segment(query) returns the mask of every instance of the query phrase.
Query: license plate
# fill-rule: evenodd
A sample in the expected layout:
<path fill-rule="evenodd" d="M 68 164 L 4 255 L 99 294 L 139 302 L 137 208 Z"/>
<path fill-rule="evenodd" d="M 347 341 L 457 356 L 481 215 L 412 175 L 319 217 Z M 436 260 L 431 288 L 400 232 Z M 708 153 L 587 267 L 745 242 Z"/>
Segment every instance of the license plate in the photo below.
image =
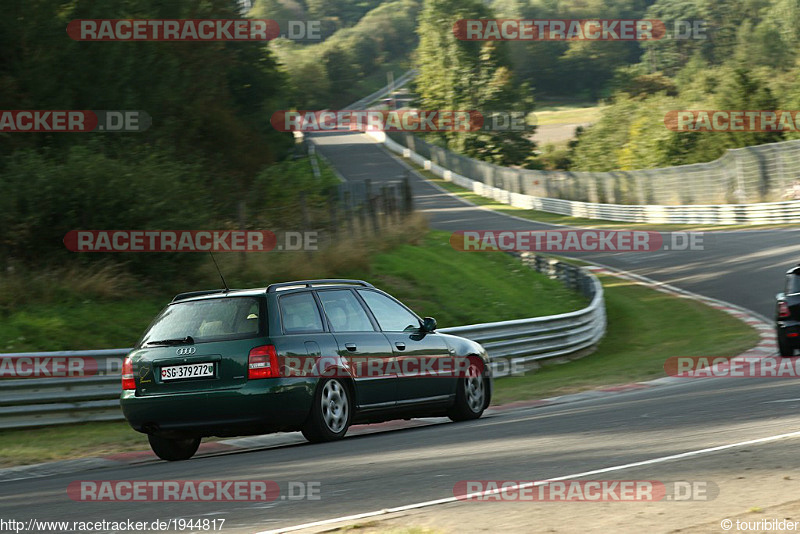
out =
<path fill-rule="evenodd" d="M 164 381 L 193 378 L 214 377 L 214 363 L 199 363 L 193 364 L 169 366 L 161 368 L 161 379 Z"/>

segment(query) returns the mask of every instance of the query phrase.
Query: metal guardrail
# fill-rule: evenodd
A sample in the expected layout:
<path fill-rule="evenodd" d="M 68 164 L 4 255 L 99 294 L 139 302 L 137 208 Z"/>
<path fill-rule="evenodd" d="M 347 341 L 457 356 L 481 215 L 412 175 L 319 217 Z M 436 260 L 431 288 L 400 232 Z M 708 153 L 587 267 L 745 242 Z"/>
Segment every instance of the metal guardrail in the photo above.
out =
<path fill-rule="evenodd" d="M 346 110 L 358 110 L 365 109 L 376 101 L 389 95 L 394 90 L 401 87 L 411 80 L 415 78 L 417 74 L 416 70 L 413 69 L 408 71 L 399 77 L 392 83 L 357 101 L 343 108 Z"/>
<path fill-rule="evenodd" d="M 687 205 L 738 204 L 776 202 L 800 198 L 800 139 L 728 150 L 719 158 L 709 162 L 662 168 L 634 170 L 593 171 L 534 170 L 505 167 L 467 157 L 430 143 L 407 132 L 390 133 L 393 140 L 436 164 L 488 186 L 537 197 L 607 204 L 632 205 Z"/>
<path fill-rule="evenodd" d="M 483 185 L 487 191 L 499 190 L 533 199 L 522 201 L 522 207 L 566 215 L 632 222 L 739 224 L 743 223 L 798 222 L 800 218 L 800 201 L 800 139 L 739 148 L 729 149 L 718 159 L 708 162 L 661 168 L 624 171 L 548 171 L 510 168 L 472 159 L 426 142 L 410 133 L 390 134 L 399 144 L 437 165 Z M 360 109 L 388 93 L 389 86 L 354 104 L 351 108 Z M 397 79 L 393 87 L 400 87 L 415 77 L 418 73 L 412 69 Z M 714 221 L 716 210 L 730 206 L 718 223 Z"/>
<path fill-rule="evenodd" d="M 122 420 L 122 415 L 119 407 L 120 375 L 123 359 L 131 349 L 122 349 L 0 354 L 0 377 L 9 364 L 5 360 L 14 360 L 25 369 L 31 369 L 32 358 L 55 358 L 83 363 L 92 376 L 23 378 L 0 379 L 0 430 L 28 428 L 95 421 Z M 566 287 L 580 292 L 592 301 L 589 306 L 581 310 L 558 315 L 440 329 L 441 332 L 459 335 L 482 343 L 492 357 L 499 363 L 495 365 L 496 376 L 505 376 L 516 370 L 528 369 L 533 362 L 549 358 L 578 356 L 591 350 L 605 334 L 606 320 L 602 286 L 594 276 L 583 269 L 524 252 L 520 257 L 525 264 L 552 277 L 560 279 Z"/>
<path fill-rule="evenodd" d="M 481 180 L 476 180 L 439 165 L 409 148 L 398 143 L 382 132 L 369 132 L 365 133 L 386 146 L 389 150 L 410 160 L 440 177 L 477 194 L 518 208 L 535 210 L 575 217 L 639 223 L 672 224 L 710 224 L 717 225 L 793 223 L 800 222 L 800 200 L 746 204 L 672 205 L 656 205 L 652 204 L 632 205 L 596 203 L 528 195 L 488 184 Z M 500 180 L 495 182 L 509 184 L 514 182 Z"/>
<path fill-rule="evenodd" d="M 108 349 L 102 350 L 39 352 L 0 354 L 0 377 L 5 373 L 10 362 L 14 369 L 34 372 L 33 358 L 51 370 L 46 359 L 78 363 L 82 373 L 91 376 L 79 376 L 0 379 L 0 429 L 14 429 L 67 424 L 81 422 L 119 420 L 122 416 L 119 408 L 120 376 L 123 359 L 131 349 Z"/>
<path fill-rule="evenodd" d="M 577 311 L 557 315 L 439 329 L 440 332 L 461 336 L 481 343 L 495 362 L 494 371 L 496 377 L 503 377 L 514 373 L 528 370 L 542 360 L 560 357 L 578 357 L 592 351 L 605 334 L 606 320 L 604 296 L 602 286 L 597 278 L 583 269 L 566 263 L 552 262 L 548 258 L 523 252 L 520 256 L 523 262 L 538 271 L 561 280 L 566 287 L 580 292 L 590 300 L 589 306 Z"/>

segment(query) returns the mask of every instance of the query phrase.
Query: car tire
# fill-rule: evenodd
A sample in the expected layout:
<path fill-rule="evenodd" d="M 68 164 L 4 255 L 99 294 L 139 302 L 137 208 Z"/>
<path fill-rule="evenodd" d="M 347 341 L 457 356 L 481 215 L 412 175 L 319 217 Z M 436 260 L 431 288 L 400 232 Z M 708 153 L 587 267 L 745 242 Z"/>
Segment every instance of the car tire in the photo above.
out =
<path fill-rule="evenodd" d="M 305 438 L 313 443 L 332 441 L 343 438 L 349 428 L 352 418 L 352 404 L 350 391 L 345 383 L 335 378 L 328 378 L 318 384 L 309 416 L 301 431 Z"/>
<path fill-rule="evenodd" d="M 195 454 L 199 447 L 202 438 L 170 439 L 148 434 L 148 438 L 151 448 L 156 455 L 163 460 L 170 461 L 177 461 L 188 460 Z"/>
<path fill-rule="evenodd" d="M 483 370 L 483 362 L 474 358 L 470 358 L 470 363 L 465 376 L 458 379 L 455 402 L 448 412 L 448 417 L 455 422 L 477 419 L 481 417 L 486 407 L 486 401 L 488 393 L 487 382 Z"/>
<path fill-rule="evenodd" d="M 795 350 L 792 344 L 788 340 L 785 336 L 779 333 L 777 336 L 779 352 L 782 357 L 793 357 Z"/>

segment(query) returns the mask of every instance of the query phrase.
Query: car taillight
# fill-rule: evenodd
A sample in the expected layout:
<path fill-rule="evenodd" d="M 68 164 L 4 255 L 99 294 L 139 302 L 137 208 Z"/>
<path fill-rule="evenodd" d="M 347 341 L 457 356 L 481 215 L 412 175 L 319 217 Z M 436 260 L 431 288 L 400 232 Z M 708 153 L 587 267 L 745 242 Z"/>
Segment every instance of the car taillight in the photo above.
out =
<path fill-rule="evenodd" d="M 260 379 L 278 377 L 279 373 L 277 354 L 275 347 L 272 345 L 257 346 L 250 350 L 248 361 L 248 379 Z"/>
<path fill-rule="evenodd" d="M 126 357 L 123 363 L 122 370 L 122 390 L 135 390 L 136 386 L 132 366 L 132 362 L 130 358 Z"/>
<path fill-rule="evenodd" d="M 790 317 L 791 315 L 788 305 L 783 301 L 779 301 L 778 304 L 778 316 L 779 318 L 783 318 Z"/>

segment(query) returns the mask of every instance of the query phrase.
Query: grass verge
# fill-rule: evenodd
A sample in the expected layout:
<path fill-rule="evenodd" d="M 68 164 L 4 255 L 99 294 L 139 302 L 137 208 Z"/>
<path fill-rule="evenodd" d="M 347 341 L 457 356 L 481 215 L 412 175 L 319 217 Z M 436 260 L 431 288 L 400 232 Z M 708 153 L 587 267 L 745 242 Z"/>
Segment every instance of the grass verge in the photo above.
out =
<path fill-rule="evenodd" d="M 571 106 L 557 105 L 541 107 L 534 112 L 536 119 L 536 124 L 540 126 L 567 124 L 590 123 L 596 122 L 601 117 L 603 109 L 602 105 L 583 104 L 585 105 Z"/>
<path fill-rule="evenodd" d="M 672 356 L 713 356 L 732 357 L 754 346 L 759 340 L 758 332 L 728 314 L 693 300 L 671 296 L 628 281 L 610 276 L 600 276 L 605 292 L 608 327 L 606 335 L 595 352 L 587 357 L 561 365 L 545 365 L 535 373 L 497 380 L 493 404 L 501 404 L 521 400 L 535 399 L 651 379 L 665 376 L 663 366 L 666 359 Z"/>
<path fill-rule="evenodd" d="M 583 298 L 567 290 L 558 282 L 526 268 L 506 254 L 465 254 L 451 247 L 448 232 L 428 232 L 423 222 L 416 221 L 405 236 L 389 231 L 370 241 L 343 239 L 330 248 L 309 256 L 302 252 L 252 253 L 240 266 L 241 257 L 235 254 L 218 259 L 231 287 L 261 287 L 276 281 L 318 278 L 358 278 L 367 280 L 397 297 L 423 316 L 435 316 L 441 327 L 555 314 L 579 309 L 584 303 Z M 105 294 L 85 288 L 70 290 L 76 279 L 67 272 L 64 277 L 48 276 L 54 289 L 46 299 L 38 299 L 26 304 L 17 301 L 0 322 L 0 352 L 67 350 L 131 347 L 159 310 L 179 291 L 219 286 L 218 275 L 209 264 L 201 285 L 177 284 L 173 293 L 119 290 Z M 21 286 L 39 280 L 40 275 L 31 275 L 30 279 L 15 277 L 14 283 Z"/>
<path fill-rule="evenodd" d="M 0 467 L 31 464 L 58 460 L 105 455 L 124 452 L 148 450 L 149 446 L 146 435 L 134 431 L 124 422 L 96 422 L 47 428 L 5 431 L 0 432 Z"/>

